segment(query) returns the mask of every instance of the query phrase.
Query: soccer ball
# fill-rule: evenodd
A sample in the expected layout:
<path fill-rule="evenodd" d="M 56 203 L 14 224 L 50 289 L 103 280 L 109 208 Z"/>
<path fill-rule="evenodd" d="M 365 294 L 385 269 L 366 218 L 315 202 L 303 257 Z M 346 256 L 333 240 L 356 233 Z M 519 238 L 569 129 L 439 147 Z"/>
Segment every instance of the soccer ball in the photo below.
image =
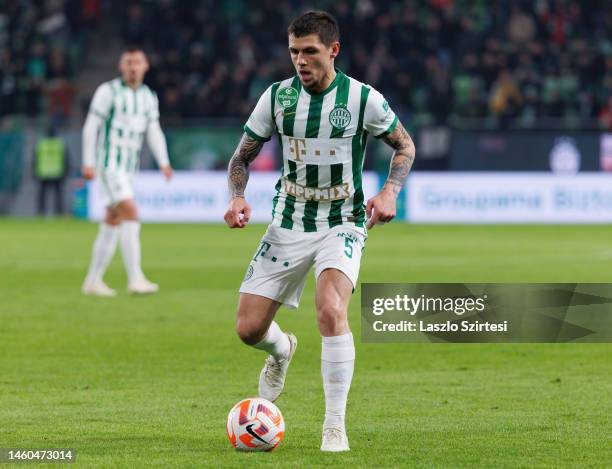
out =
<path fill-rule="evenodd" d="M 237 403 L 230 411 L 227 420 L 227 435 L 234 448 L 243 451 L 270 451 L 277 447 L 284 435 L 285 427 L 283 416 L 277 406 L 264 398 L 248 398 Z"/>

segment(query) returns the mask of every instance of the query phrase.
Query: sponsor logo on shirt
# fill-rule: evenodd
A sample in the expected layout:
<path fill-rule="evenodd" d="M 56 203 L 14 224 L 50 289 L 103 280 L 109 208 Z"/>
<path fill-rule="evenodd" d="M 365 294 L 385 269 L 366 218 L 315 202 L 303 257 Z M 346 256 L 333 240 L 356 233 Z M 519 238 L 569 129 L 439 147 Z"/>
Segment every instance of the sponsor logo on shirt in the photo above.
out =
<path fill-rule="evenodd" d="M 346 199 L 350 198 L 349 184 L 345 183 L 338 185 L 324 188 L 318 187 L 306 187 L 284 178 L 283 183 L 283 188 L 286 193 L 294 196 L 298 199 L 307 201 L 310 200 L 324 202 Z"/>

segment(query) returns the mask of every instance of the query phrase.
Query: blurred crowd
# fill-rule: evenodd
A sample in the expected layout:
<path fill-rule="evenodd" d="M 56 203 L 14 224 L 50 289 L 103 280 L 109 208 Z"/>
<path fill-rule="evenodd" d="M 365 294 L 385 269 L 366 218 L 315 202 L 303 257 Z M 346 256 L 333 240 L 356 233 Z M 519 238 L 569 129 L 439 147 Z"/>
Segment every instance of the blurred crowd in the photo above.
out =
<path fill-rule="evenodd" d="M 154 66 L 150 82 L 160 92 L 163 111 L 169 118 L 182 118 L 246 116 L 267 84 L 292 74 L 286 43 L 286 27 L 295 13 L 314 7 L 331 11 L 340 23 L 342 48 L 338 66 L 349 74 L 380 89 L 399 114 L 414 124 L 469 123 L 471 118 L 487 118 L 494 127 L 512 122 L 520 126 L 530 127 L 546 118 L 560 119 L 565 125 L 579 126 L 599 120 L 604 127 L 612 128 L 612 9 L 608 0 L 544 0 L 512 1 L 406 0 L 402 1 L 342 0 L 312 2 L 263 0 L 254 9 L 244 0 L 186 2 L 162 0 L 153 9 L 136 2 L 126 7 L 124 34 L 126 41 L 138 41 L 144 37 L 154 53 Z"/>
<path fill-rule="evenodd" d="M 336 65 L 348 74 L 381 90 L 400 116 L 412 125 L 449 124 L 460 126 L 484 120 L 494 126 L 516 125 L 530 128 L 551 118 L 572 127 L 599 125 L 612 130 L 612 9 L 608 0 L 377 0 L 298 1 L 192 0 L 106 1 L 103 21 L 120 22 L 120 39 L 125 43 L 145 45 L 153 64 L 147 80 L 159 94 L 163 120 L 176 123 L 190 118 L 246 117 L 259 96 L 271 82 L 293 75 L 287 48 L 286 27 L 295 14 L 312 8 L 328 10 L 339 20 L 341 33 L 341 53 Z M 100 19 L 100 0 L 8 0 L 0 5 L 0 115 L 18 110 L 31 114 L 41 111 L 41 96 L 46 95 L 48 107 L 59 101 L 52 97 L 55 87 L 74 78 L 80 35 Z M 71 93 L 64 89 L 62 102 L 66 105 Z"/>
<path fill-rule="evenodd" d="M 34 116 L 44 113 L 48 115 L 55 126 L 61 126 L 67 119 L 71 111 L 76 91 L 74 83 L 78 72 L 78 66 L 83 56 L 86 34 L 100 18 L 101 9 L 100 0 L 2 0 L 0 4 L 0 121 L 3 116 L 15 114 Z"/>

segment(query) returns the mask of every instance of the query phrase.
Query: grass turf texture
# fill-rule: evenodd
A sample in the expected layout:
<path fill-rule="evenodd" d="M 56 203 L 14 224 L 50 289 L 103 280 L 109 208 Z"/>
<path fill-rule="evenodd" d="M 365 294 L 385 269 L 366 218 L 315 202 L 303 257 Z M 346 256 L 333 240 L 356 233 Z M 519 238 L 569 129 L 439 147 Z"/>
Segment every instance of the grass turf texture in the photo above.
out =
<path fill-rule="evenodd" d="M 286 417 L 287 437 L 273 453 L 246 454 L 233 451 L 225 435 L 225 416 L 235 402 L 256 393 L 258 374 L 266 356 L 241 344 L 233 331 L 238 286 L 265 227 L 260 224 L 233 231 L 217 225 L 145 225 L 142 230 L 144 269 L 162 287 L 159 295 L 135 299 L 125 294 L 125 276 L 118 254 L 106 276 L 109 284 L 122 290 L 114 301 L 85 297 L 79 293 L 97 226 L 82 222 L 0 221 L 0 447 L 69 447 L 77 450 L 77 464 L 89 467 L 130 467 L 155 465 L 166 467 L 239 466 L 259 467 L 371 466 L 462 467 L 606 466 L 612 459 L 610 440 L 612 407 L 611 344 L 472 345 L 432 344 L 360 344 L 359 295 L 355 294 L 350 311 L 357 347 L 356 369 L 349 401 L 347 424 L 352 451 L 344 454 L 322 454 L 319 449 L 324 406 L 320 373 L 320 338 L 316 327 L 313 297 L 314 280 L 311 275 L 298 312 L 281 309 L 278 319 L 282 327 L 299 335 L 300 346 L 290 369 L 284 394 L 277 403 Z M 364 254 L 361 282 L 609 282 L 612 275 L 612 227 L 601 226 L 413 226 L 394 224 L 373 229 Z"/>

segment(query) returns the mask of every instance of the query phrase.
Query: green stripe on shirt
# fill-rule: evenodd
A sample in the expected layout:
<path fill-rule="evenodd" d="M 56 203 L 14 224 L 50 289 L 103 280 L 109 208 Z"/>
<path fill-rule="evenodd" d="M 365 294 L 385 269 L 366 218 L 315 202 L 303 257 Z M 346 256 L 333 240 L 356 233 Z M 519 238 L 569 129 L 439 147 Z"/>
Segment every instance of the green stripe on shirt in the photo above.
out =
<path fill-rule="evenodd" d="M 367 132 L 363 127 L 363 123 L 365 110 L 370 88 L 362 85 L 361 92 L 359 117 L 357 131 L 352 140 L 352 165 L 354 192 L 353 201 L 353 214 L 356 226 L 362 226 L 365 219 L 365 214 L 363 206 L 364 198 L 362 187 L 362 174 L 363 160 L 365 152 L 365 147 L 367 139 Z"/>
<path fill-rule="evenodd" d="M 295 104 L 289 108 L 284 109 L 283 116 L 283 134 L 289 136 L 293 136 L 294 130 L 295 116 L 300 94 L 301 87 L 301 83 L 297 75 L 292 81 L 291 86 L 298 91 L 298 97 Z M 296 197 L 292 195 L 287 195 L 285 199 L 285 206 L 282 213 L 281 227 L 291 229 L 294 223 L 292 217 L 295 210 Z M 297 179 L 297 165 L 295 161 L 288 160 L 289 174 L 285 177 L 294 183 Z"/>
<path fill-rule="evenodd" d="M 305 137 L 308 138 L 317 138 L 319 131 L 321 117 L 321 113 L 324 96 L 322 95 L 312 95 L 311 98 L 308 113 L 307 123 Z"/>
<path fill-rule="evenodd" d="M 347 106 L 350 86 L 350 81 L 347 76 L 343 76 L 338 86 L 335 102 L 335 107 L 342 106 Z M 334 127 L 331 134 L 330 138 L 340 138 L 343 136 L 345 128 L 342 129 Z"/>
<path fill-rule="evenodd" d="M 280 192 L 282 185 L 282 180 L 284 176 L 284 163 L 281 167 L 281 174 L 275 186 L 276 194 L 273 200 L 272 219 L 274 220 L 276 212 L 276 207 L 280 196 Z M 280 134 L 281 133 L 277 133 L 279 145 L 280 146 L 281 156 L 283 153 L 283 149 L 282 138 Z"/>
<path fill-rule="evenodd" d="M 350 82 L 349 78 L 343 75 L 342 79 L 338 85 L 334 107 L 341 106 L 347 106 L 349 98 Z M 328 218 L 328 224 L 330 228 L 342 224 L 342 218 L 341 214 L 343 205 L 346 201 L 341 199 L 342 200 L 335 200 L 331 202 Z M 343 170 L 343 164 L 332 164 L 330 168 L 331 177 L 330 186 L 332 187 L 342 184 Z M 334 127 L 331 134 L 330 138 L 342 138 L 344 135 L 345 128 L 342 129 Z"/>
<path fill-rule="evenodd" d="M 281 82 L 277 82 L 272 85 L 271 90 L 271 120 L 274 124 L 276 128 L 275 110 L 275 107 L 276 95 Z"/>
<path fill-rule="evenodd" d="M 345 201 L 346 200 L 340 199 L 342 200 L 335 200 L 331 202 L 331 205 L 328 218 L 328 223 L 330 228 L 342 224 L 341 208 Z M 342 184 L 343 170 L 343 166 L 342 162 L 337 164 L 332 164 L 330 169 L 331 171 L 331 181 L 330 185 L 333 187 Z"/>
<path fill-rule="evenodd" d="M 321 94 L 317 95 L 312 95 L 309 106 L 306 130 L 305 135 L 306 138 L 317 138 L 319 133 L 321 114 L 324 96 Z M 304 204 L 304 215 L 302 219 L 305 232 L 309 232 L 316 231 L 316 220 L 319 204 L 319 202 L 314 200 L 307 200 Z M 318 165 L 306 164 L 306 187 L 318 187 Z"/>
<path fill-rule="evenodd" d="M 295 196 L 291 195 L 287 195 L 285 202 L 285 207 L 282 213 L 281 227 L 289 229 L 292 229 L 294 223 L 292 217 L 292 216 L 295 211 L 295 204 L 296 200 Z M 289 174 L 287 175 L 287 179 L 293 182 L 295 182 L 297 178 L 297 165 L 293 160 L 288 160 Z"/>
<path fill-rule="evenodd" d="M 105 123 L 105 133 L 104 150 L 105 154 L 104 159 L 104 168 L 108 168 L 110 152 L 110 135 L 112 122 L 114 114 L 114 104 L 111 108 L 108 116 Z"/>
<path fill-rule="evenodd" d="M 295 117 L 300 95 L 301 87 L 301 83 L 297 75 L 292 81 L 290 86 L 294 88 L 298 91 L 298 97 L 294 105 L 288 108 L 285 108 L 283 112 L 283 134 L 287 136 L 293 136 L 294 132 L 294 125 Z"/>
<path fill-rule="evenodd" d="M 316 223 L 316 219 L 319 203 L 314 200 L 308 200 L 305 202 L 304 213 L 302 220 L 305 232 L 310 232 L 317 231 Z M 306 164 L 306 187 L 318 187 L 318 165 Z"/>

